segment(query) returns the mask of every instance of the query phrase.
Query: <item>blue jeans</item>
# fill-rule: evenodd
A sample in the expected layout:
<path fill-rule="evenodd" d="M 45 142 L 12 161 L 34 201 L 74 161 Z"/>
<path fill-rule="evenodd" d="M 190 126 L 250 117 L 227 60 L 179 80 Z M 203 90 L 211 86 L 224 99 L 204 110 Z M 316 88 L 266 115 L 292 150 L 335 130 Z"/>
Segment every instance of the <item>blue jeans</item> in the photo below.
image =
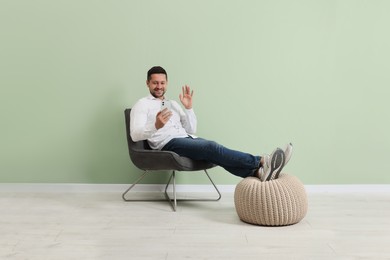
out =
<path fill-rule="evenodd" d="M 168 142 L 161 150 L 172 151 L 181 156 L 187 157 L 194 160 L 202 160 L 210 162 L 222 167 L 229 172 L 237 176 L 244 178 L 249 176 L 253 176 L 254 172 L 260 167 L 260 161 L 261 157 L 229 149 L 213 141 L 206 140 L 201 138 L 196 138 L 189 137 L 185 138 L 175 138 Z"/>

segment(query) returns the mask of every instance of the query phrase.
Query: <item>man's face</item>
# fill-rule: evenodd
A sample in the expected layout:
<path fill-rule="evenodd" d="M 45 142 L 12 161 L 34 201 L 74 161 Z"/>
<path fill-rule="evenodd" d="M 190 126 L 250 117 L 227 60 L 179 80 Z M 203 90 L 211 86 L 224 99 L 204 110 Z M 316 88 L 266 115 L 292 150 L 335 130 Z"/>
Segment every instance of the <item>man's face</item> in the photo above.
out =
<path fill-rule="evenodd" d="M 150 80 L 146 80 L 148 81 L 146 83 L 152 96 L 156 97 L 154 98 L 164 99 L 164 95 L 166 91 L 167 86 L 167 82 L 166 75 L 164 74 L 152 74 Z"/>

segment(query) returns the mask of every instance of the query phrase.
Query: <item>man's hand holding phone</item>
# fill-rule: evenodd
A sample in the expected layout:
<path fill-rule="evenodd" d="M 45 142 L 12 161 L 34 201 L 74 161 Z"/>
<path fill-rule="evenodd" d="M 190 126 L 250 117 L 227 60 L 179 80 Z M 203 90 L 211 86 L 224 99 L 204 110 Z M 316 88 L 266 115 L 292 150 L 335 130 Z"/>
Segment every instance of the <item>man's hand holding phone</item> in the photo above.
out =
<path fill-rule="evenodd" d="M 163 127 L 168 122 L 172 115 L 171 107 L 171 103 L 169 101 L 163 100 L 162 102 L 161 111 L 158 112 L 156 116 L 156 121 L 155 125 L 156 129 L 159 129 Z"/>
<path fill-rule="evenodd" d="M 172 106 L 170 101 L 164 100 L 163 99 L 161 106 L 161 111 L 165 109 L 166 108 L 169 110 L 171 110 L 171 106 Z"/>

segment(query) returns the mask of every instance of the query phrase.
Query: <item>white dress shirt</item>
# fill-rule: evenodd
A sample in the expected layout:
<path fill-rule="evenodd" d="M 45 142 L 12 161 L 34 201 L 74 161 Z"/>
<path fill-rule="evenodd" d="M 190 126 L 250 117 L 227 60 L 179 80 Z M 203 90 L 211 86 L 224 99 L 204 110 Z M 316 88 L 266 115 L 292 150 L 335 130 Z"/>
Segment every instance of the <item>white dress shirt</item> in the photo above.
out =
<path fill-rule="evenodd" d="M 182 109 L 180 105 L 176 101 L 165 99 L 163 100 L 171 102 L 171 110 L 173 114 L 169 121 L 165 125 L 165 126 L 157 130 L 155 126 L 156 118 L 157 113 L 161 110 L 162 100 L 156 98 L 150 95 L 141 99 L 132 107 L 130 124 L 131 134 L 133 141 L 147 140 L 152 149 L 162 149 L 168 142 L 174 138 L 179 138 L 186 137 L 196 132 L 197 120 L 193 109 Z"/>

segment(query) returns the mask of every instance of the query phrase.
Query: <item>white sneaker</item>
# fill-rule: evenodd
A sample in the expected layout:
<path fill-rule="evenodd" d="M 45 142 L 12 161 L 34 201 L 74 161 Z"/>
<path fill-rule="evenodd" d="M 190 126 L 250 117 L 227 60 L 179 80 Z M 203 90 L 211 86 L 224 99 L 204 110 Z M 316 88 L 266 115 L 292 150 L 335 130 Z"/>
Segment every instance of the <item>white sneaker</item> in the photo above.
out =
<path fill-rule="evenodd" d="M 264 162 L 262 166 L 259 171 L 260 172 L 259 176 L 261 181 L 267 181 L 271 180 L 276 179 L 280 176 L 279 175 L 285 164 L 285 155 L 283 150 L 279 148 L 278 148 L 270 155 L 265 155 L 263 156 Z"/>
<path fill-rule="evenodd" d="M 264 154 L 262 157 L 264 162 L 261 167 L 260 167 L 258 171 L 258 175 L 260 180 L 263 181 L 266 179 L 265 173 L 269 171 L 268 161 L 269 163 L 271 158 L 269 154 Z"/>
<path fill-rule="evenodd" d="M 287 164 L 290 159 L 292 155 L 292 152 L 293 148 L 292 143 L 290 143 L 286 145 L 284 151 L 285 156 L 285 160 L 284 167 Z"/>

